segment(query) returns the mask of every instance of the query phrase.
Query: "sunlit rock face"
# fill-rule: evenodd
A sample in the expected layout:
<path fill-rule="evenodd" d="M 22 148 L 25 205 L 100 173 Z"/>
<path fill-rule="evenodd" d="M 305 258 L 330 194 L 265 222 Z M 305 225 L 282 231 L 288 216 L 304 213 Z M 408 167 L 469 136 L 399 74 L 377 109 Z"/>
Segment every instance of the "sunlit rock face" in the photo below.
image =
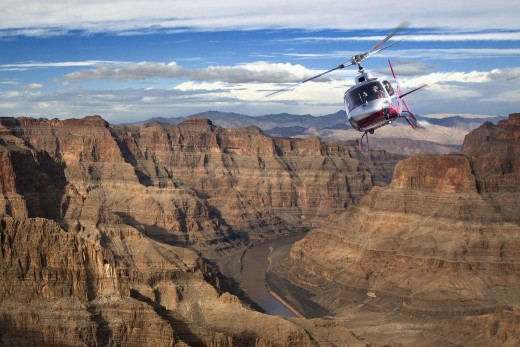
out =
<path fill-rule="evenodd" d="M 99 115 L 78 120 L 54 120 L 21 118 L 17 119 L 6 119 L 2 121 L 8 142 L 6 148 L 19 144 L 14 151 L 7 150 L 11 159 L 9 164 L 14 175 L 5 177 L 14 177 L 14 191 L 24 199 L 27 216 L 51 218 L 60 222 L 65 228 L 78 231 L 87 226 L 118 224 L 132 225 L 145 232 L 174 242 L 185 243 L 210 243 L 225 237 L 226 232 L 219 228 L 220 222 L 214 217 L 209 216 L 208 206 L 191 191 L 171 185 L 158 188 L 144 186 L 139 180 L 134 166 L 125 159 L 109 125 Z M 13 188 L 7 188 L 9 196 L 3 199 L 9 202 L 10 215 L 24 214 L 10 207 L 18 200 L 11 199 Z"/>
<path fill-rule="evenodd" d="M 326 223 L 308 233 L 306 237 L 292 247 L 289 259 L 275 270 L 288 276 L 292 282 L 316 294 L 314 299 L 339 317 L 361 317 L 368 312 L 381 312 L 410 329 L 404 322 L 410 317 L 421 318 L 423 333 L 414 337 L 403 328 L 401 332 L 411 344 L 442 344 L 446 343 L 515 345 L 520 340 L 519 330 L 513 325 L 520 320 L 517 312 L 520 302 L 520 192 L 520 116 L 516 114 L 496 125 L 487 123 L 466 136 L 462 154 L 442 155 L 418 155 L 402 161 L 396 166 L 391 185 L 384 187 L 376 187 L 356 205 L 331 216 Z M 365 338 L 377 338 L 374 331 L 364 327 Z M 499 332 L 488 327 L 495 324 L 505 330 Z M 469 331 L 479 337 L 474 340 L 465 335 Z M 436 326 L 435 331 L 424 329 L 425 325 Z M 379 337 L 385 336 L 382 330 Z"/>
<path fill-rule="evenodd" d="M 154 123 L 141 127 L 114 127 L 127 161 L 133 163 L 143 184 L 156 187 L 171 185 L 188 188 L 200 198 L 205 199 L 213 212 L 235 230 L 270 234 L 299 226 L 310 226 L 332 212 L 340 210 L 358 200 L 375 185 L 385 184 L 389 181 L 392 168 L 400 157 L 379 151 L 370 156 L 350 147 L 324 142 L 317 138 L 302 139 L 274 138 L 266 135 L 258 128 L 253 126 L 239 129 L 226 129 L 214 126 L 208 119 L 193 118 L 176 125 Z"/>
<path fill-rule="evenodd" d="M 488 122 L 466 136 L 463 146 L 463 152 L 472 157 L 472 167 L 475 172 L 479 192 L 489 200 L 497 212 L 501 214 L 505 220 L 520 224 L 520 208 L 518 208 L 518 202 L 520 198 L 520 113 L 510 115 L 508 119 L 500 122 L 496 126 Z"/>
<path fill-rule="evenodd" d="M 139 127 L 111 126 L 98 116 L 70 120 L 18 118 L 0 118 L 0 345 L 86 345 L 169 346 L 179 344 L 218 346 L 309 346 L 317 344 L 304 327 L 282 318 L 264 315 L 250 309 L 235 296 L 219 291 L 219 280 L 202 257 L 218 258 L 219 254 L 244 245 L 251 239 L 304 230 L 321 221 L 327 215 L 359 201 L 374 186 L 389 183 L 392 169 L 399 158 L 381 151 L 367 154 L 342 145 L 326 143 L 317 138 L 305 139 L 271 138 L 257 128 L 227 129 L 216 127 L 205 119 L 191 119 L 177 126 L 151 124 Z"/>

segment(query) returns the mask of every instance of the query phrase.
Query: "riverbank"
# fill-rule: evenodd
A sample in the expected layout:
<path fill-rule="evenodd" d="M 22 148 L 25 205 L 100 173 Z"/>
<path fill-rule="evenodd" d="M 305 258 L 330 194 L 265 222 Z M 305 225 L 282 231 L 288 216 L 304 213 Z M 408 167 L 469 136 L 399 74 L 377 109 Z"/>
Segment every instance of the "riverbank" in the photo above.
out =
<path fill-rule="evenodd" d="M 291 311 L 298 317 L 305 318 L 305 316 L 270 288 L 267 282 L 267 276 L 273 264 L 273 260 L 275 262 L 285 255 L 283 254 L 287 255 L 290 250 L 286 250 L 287 244 L 283 243 L 277 247 L 273 247 L 273 244 L 269 248 L 270 252 L 267 258 L 269 265 L 266 273 L 265 282 L 266 287 L 270 294 Z M 288 243 L 289 248 L 295 241 Z"/>
<path fill-rule="evenodd" d="M 327 315 L 327 311 L 313 301 L 310 293 L 292 284 L 282 275 L 273 270 L 276 264 L 287 257 L 294 242 L 301 239 L 306 235 L 302 233 L 259 241 L 221 259 L 218 264 L 222 273 L 227 277 L 233 279 L 246 296 L 267 313 L 289 317 L 298 317 L 309 318 Z"/>
<path fill-rule="evenodd" d="M 266 285 L 266 277 L 270 264 L 268 258 L 271 251 L 272 247 L 277 247 L 277 243 L 282 241 L 279 239 L 270 239 L 252 245 L 244 254 L 242 258 L 242 270 L 240 276 L 241 284 L 248 297 L 260 306 L 269 314 L 278 315 L 286 317 L 295 317 L 296 315 L 274 296 L 271 294 Z"/>

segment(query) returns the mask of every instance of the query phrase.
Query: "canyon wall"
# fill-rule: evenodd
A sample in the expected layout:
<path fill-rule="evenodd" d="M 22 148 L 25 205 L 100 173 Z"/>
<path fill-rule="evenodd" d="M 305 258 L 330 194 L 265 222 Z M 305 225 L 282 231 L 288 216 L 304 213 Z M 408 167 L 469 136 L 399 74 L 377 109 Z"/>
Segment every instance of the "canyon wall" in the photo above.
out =
<path fill-rule="evenodd" d="M 98 115 L 81 119 L 58 120 L 23 118 L 0 118 L 0 345 L 84 345 L 93 346 L 116 345 L 141 346 L 147 345 L 270 346 L 309 346 L 318 343 L 300 323 L 255 312 L 236 297 L 220 290 L 220 279 L 204 259 L 217 259 L 221 254 L 245 247 L 250 240 L 307 230 L 333 211 L 340 211 L 358 201 L 374 186 L 388 184 L 393 167 L 400 157 L 383 152 L 363 153 L 342 145 L 326 143 L 317 138 L 305 139 L 271 138 L 257 128 L 222 129 L 203 119 L 190 119 L 176 126 L 154 123 L 142 126 L 111 126 Z"/>
<path fill-rule="evenodd" d="M 98 116 L 81 119 L 57 120 L 22 118 L 4 118 L 0 120 L 3 144 L 0 155 L 3 190 L 0 203 L 8 215 L 16 217 L 43 217 L 58 221 L 66 229 L 80 230 L 83 226 L 114 223 L 130 225 L 157 239 L 171 243 L 195 245 L 209 249 L 217 247 L 239 234 L 254 238 L 261 234 L 269 235 L 308 228 L 328 214 L 340 210 L 357 201 L 374 186 L 388 184 L 395 163 L 404 157 L 378 151 L 368 154 L 346 146 L 323 142 L 319 138 L 303 139 L 274 138 L 264 135 L 259 128 L 226 129 L 214 126 L 206 119 L 192 118 L 176 126 L 156 123 L 139 126 L 111 126 Z"/>
<path fill-rule="evenodd" d="M 265 346 L 312 346 L 313 342 L 307 333 L 296 325 L 279 317 L 267 316 L 246 307 L 235 297 L 227 293 L 219 293 L 212 285 L 211 273 L 206 270 L 196 253 L 188 249 L 155 242 L 134 229 L 111 229 L 111 236 L 120 233 L 120 237 L 106 237 L 96 242 L 81 233 L 66 231 L 54 221 L 42 218 L 27 218 L 19 221 L 11 217 L 4 217 L 0 220 L 1 258 L 0 275 L 2 279 L 0 287 L 0 345 L 7 346 L 36 345 L 41 346 L 101 346 L 114 345 L 137 346 L 177 346 L 194 345 L 217 346 L 252 345 Z"/>
<path fill-rule="evenodd" d="M 332 212 L 340 210 L 357 201 L 374 186 L 388 183 L 393 166 L 402 156 L 390 155 L 380 150 L 371 156 L 346 146 L 324 142 L 317 138 L 302 139 L 274 138 L 266 135 L 255 126 L 237 129 L 227 129 L 214 126 L 208 119 L 192 118 L 175 126 L 153 122 L 143 127 L 119 126 L 114 128 L 127 162 L 134 163 L 141 181 L 145 185 L 159 187 L 173 184 L 188 188 L 208 203 L 213 213 L 234 230 L 260 233 L 268 235 L 296 227 L 308 227 L 319 221 Z"/>
<path fill-rule="evenodd" d="M 288 277 L 291 282 L 313 293 L 315 301 L 333 313 L 337 321 L 351 321 L 349 327 L 357 336 L 382 345 L 517 345 L 520 341 L 520 311 L 520 218 L 520 114 L 514 114 L 498 124 L 487 123 L 466 136 L 462 154 L 442 155 L 420 155 L 398 162 L 390 186 L 375 187 L 359 203 L 331 216 L 326 223 L 308 233 L 304 239 L 294 245 L 288 259 L 276 268 L 276 272 Z"/>

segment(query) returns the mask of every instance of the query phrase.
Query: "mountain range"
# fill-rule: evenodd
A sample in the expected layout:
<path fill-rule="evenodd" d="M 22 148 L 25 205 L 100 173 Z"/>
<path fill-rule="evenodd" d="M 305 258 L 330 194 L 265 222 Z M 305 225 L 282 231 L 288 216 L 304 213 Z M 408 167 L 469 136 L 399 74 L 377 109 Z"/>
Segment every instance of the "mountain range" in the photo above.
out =
<path fill-rule="evenodd" d="M 465 114 L 444 114 L 442 115 L 426 115 L 417 117 L 423 128 L 415 131 L 407 125 L 405 121 L 399 121 L 377 130 L 370 138 L 370 145 L 374 148 L 408 155 L 420 153 L 430 153 L 445 154 L 460 150 L 464 138 L 467 133 L 488 121 L 495 123 L 506 118 L 502 116 L 488 116 Z M 254 125 L 262 129 L 267 135 L 277 137 L 307 137 L 318 136 L 327 141 L 355 141 L 361 138 L 362 133 L 355 130 L 348 124 L 346 112 L 342 110 L 335 113 L 321 116 L 288 114 L 289 113 L 272 114 L 254 117 L 232 112 L 208 111 L 184 117 L 154 117 L 141 122 L 133 123 L 136 125 L 154 122 L 173 124 L 178 124 L 189 118 L 200 117 L 211 120 L 213 124 L 226 128 L 239 128 Z"/>

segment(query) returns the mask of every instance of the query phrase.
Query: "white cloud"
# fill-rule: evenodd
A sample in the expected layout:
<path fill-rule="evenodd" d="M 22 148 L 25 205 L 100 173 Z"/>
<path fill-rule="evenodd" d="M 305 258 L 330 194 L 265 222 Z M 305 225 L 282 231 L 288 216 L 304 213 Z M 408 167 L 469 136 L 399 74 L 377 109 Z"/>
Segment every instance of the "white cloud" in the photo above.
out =
<path fill-rule="evenodd" d="M 491 71 L 452 72 L 437 72 L 401 81 L 401 84 L 410 88 L 414 88 L 423 84 L 428 84 L 432 88 L 436 88 L 435 85 L 440 85 L 445 86 L 451 83 L 474 85 L 477 84 L 483 84 L 497 81 L 500 82 L 505 82 L 520 79 L 520 68 L 510 68 L 508 69 L 495 69 Z"/>
<path fill-rule="evenodd" d="M 1 93 L 0 94 L 1 99 L 11 99 L 19 97 L 20 95 L 24 95 L 21 92 L 17 91 L 9 91 Z"/>
<path fill-rule="evenodd" d="M 140 80 L 154 77 L 173 78 L 182 76 L 184 72 L 182 67 L 173 62 L 169 63 L 147 62 L 141 62 L 137 63 L 123 63 L 106 65 L 105 63 L 93 69 L 87 70 L 81 70 L 68 74 L 63 78 L 68 82 L 78 82 L 86 80 L 101 79 L 124 80 Z"/>
<path fill-rule="evenodd" d="M 12 80 L 6 80 L 4 81 L 0 81 L 0 85 L 18 85 L 19 83 L 18 81 Z"/>
<path fill-rule="evenodd" d="M 44 2 L 37 0 L 4 0 L 0 17 L 0 29 L 4 29 L 3 35 L 58 35 L 65 30 L 79 29 L 89 32 L 117 32 L 124 33 L 173 28 L 195 28 L 201 30 L 248 29 L 265 28 L 301 28 L 305 29 L 332 28 L 341 29 L 364 28 L 385 28 L 397 25 L 381 18 L 388 18 L 389 11 L 413 22 L 415 27 L 432 27 L 478 29 L 519 29 L 517 15 L 520 11 L 520 2 L 505 0 L 488 1 L 484 0 L 464 1 L 440 0 L 415 1 L 406 0 L 390 4 L 385 0 L 377 0 L 355 4 L 333 0 L 312 1 L 292 0 L 283 1 L 273 0 L 246 3 L 235 0 L 223 0 L 219 1 L 207 0 L 190 1 L 134 0 L 116 1 L 94 0 L 89 1 L 49 0 Z"/>
<path fill-rule="evenodd" d="M 11 64 L 0 64 L 0 70 L 6 70 L 4 71 L 13 70 L 26 70 L 40 68 L 50 68 L 73 67 L 82 67 L 95 66 L 103 64 L 117 64 L 121 62 L 108 61 L 90 60 L 80 61 L 58 62 L 27 62 Z"/>
<path fill-rule="evenodd" d="M 282 64 L 270 63 L 261 61 L 252 63 L 229 67 L 230 66 L 211 66 L 207 68 L 187 71 L 187 76 L 192 79 L 197 80 L 219 80 L 232 83 L 265 82 L 278 82 L 282 83 L 289 82 L 299 82 L 311 76 L 311 72 L 301 65 L 293 65 L 289 63 Z"/>
<path fill-rule="evenodd" d="M 489 74 L 489 77 L 494 80 L 498 80 L 509 81 L 514 80 L 520 78 L 520 67 L 516 68 L 514 68 L 496 69 L 492 70 Z"/>
<path fill-rule="evenodd" d="M 104 80 L 108 79 L 113 80 L 140 80 L 159 77 L 160 78 L 185 78 L 194 81 L 219 81 L 231 83 L 296 83 L 319 73 L 318 71 L 309 70 L 301 65 L 270 63 L 261 61 L 246 64 L 242 64 L 234 66 L 210 66 L 206 68 L 196 69 L 186 69 L 174 62 L 168 63 L 147 62 L 133 63 L 109 64 L 111 65 L 101 64 L 93 69 L 81 70 L 70 73 L 64 76 L 65 82 L 75 83 L 83 81 L 97 79 Z"/>
<path fill-rule="evenodd" d="M 0 102 L 0 109 L 9 110 L 15 109 L 20 106 L 18 103 L 8 102 Z"/>
<path fill-rule="evenodd" d="M 32 83 L 22 86 L 22 89 L 27 90 L 32 90 L 39 89 L 43 88 L 43 85 L 38 83 Z"/>
<path fill-rule="evenodd" d="M 408 79 L 401 80 L 402 84 L 411 87 L 416 87 L 423 84 L 434 85 L 439 83 L 443 83 L 445 84 L 449 82 L 451 83 L 455 82 L 460 83 L 484 83 L 490 81 L 489 72 L 472 71 L 467 73 L 465 72 L 436 72 L 421 76 Z"/>
<path fill-rule="evenodd" d="M 426 34 L 406 34 L 398 35 L 392 38 L 391 41 L 405 40 L 411 42 L 451 42 L 474 41 L 484 42 L 487 41 L 520 41 L 520 32 L 516 31 L 479 32 L 470 32 L 466 33 L 450 32 Z M 287 41 L 297 41 L 309 42 L 313 41 L 322 42 L 340 42 L 373 41 L 377 42 L 383 39 L 386 36 L 354 36 L 344 37 L 310 36 L 304 36 L 291 39 Z"/>

